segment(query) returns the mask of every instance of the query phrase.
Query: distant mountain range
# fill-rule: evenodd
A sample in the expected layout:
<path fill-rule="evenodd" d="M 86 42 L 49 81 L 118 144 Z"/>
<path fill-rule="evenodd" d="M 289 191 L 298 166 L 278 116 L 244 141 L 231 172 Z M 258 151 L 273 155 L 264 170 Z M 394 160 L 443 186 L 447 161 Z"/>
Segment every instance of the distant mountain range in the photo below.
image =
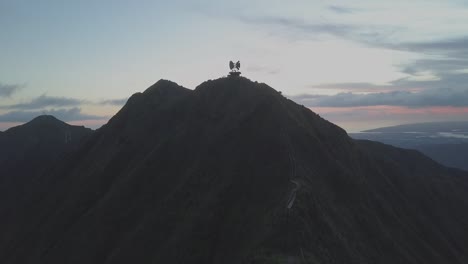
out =
<path fill-rule="evenodd" d="M 413 132 L 436 133 L 442 132 L 461 133 L 468 133 L 468 121 L 460 121 L 458 122 L 434 122 L 420 123 L 406 124 L 394 126 L 373 129 L 367 130 L 362 132 L 374 132 L 395 133 L 408 133 Z"/>
<path fill-rule="evenodd" d="M 61 156 L 60 161 L 54 156 L 52 167 L 15 187 L 26 190 L 13 206 L 5 201 L 0 204 L 0 264 L 65 263 L 227 263 L 422 263 L 429 264 L 452 263 L 468 263 L 468 172 L 442 166 L 416 151 L 402 149 L 371 141 L 351 139 L 344 130 L 318 116 L 307 108 L 290 101 L 266 84 L 254 82 L 242 77 L 229 77 L 204 82 L 193 91 L 162 79 L 142 93 L 135 93 L 123 108 L 105 125 L 94 132 L 81 128 L 82 137 L 76 149 L 65 156 L 63 149 L 47 151 Z M 22 138 L 25 147 L 11 150 L 4 157 L 10 157 L 15 152 L 28 153 L 35 141 Z M 52 137 L 68 145 L 70 127 Z M 16 168 L 34 163 L 35 159 L 19 159 Z M 20 134 L 18 128 L 4 133 Z M 28 135 L 37 135 L 34 128 Z"/>
<path fill-rule="evenodd" d="M 361 133 L 354 133 L 350 134 L 353 138 L 360 139 L 366 139 L 385 143 L 404 148 L 415 149 L 420 151 L 438 162 L 447 166 L 463 169 L 468 171 L 468 122 L 434 122 L 432 123 L 422 123 L 410 124 L 366 130 Z"/>

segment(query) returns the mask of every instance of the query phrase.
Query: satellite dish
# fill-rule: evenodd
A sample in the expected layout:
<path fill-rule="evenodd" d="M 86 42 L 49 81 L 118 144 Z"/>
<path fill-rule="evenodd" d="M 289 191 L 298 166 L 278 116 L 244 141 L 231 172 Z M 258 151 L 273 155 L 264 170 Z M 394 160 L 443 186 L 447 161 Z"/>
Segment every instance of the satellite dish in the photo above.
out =
<path fill-rule="evenodd" d="M 230 61 L 229 64 L 230 69 L 229 76 L 232 77 L 236 77 L 240 76 L 241 72 L 239 71 L 240 67 L 240 61 L 238 61 L 235 63 L 232 61 Z"/>

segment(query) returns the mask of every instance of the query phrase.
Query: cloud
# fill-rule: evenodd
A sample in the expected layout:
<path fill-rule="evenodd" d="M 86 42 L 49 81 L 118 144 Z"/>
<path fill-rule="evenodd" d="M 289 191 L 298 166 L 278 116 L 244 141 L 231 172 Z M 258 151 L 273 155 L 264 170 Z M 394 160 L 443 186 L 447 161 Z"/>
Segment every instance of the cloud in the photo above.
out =
<path fill-rule="evenodd" d="M 439 53 L 442 52 L 448 55 L 453 55 L 458 54 L 468 55 L 468 36 L 463 36 L 456 38 L 450 38 L 439 40 L 421 42 L 417 42 L 401 43 L 396 45 L 390 46 L 396 49 L 406 50 L 420 52 L 435 52 Z"/>
<path fill-rule="evenodd" d="M 355 132 L 378 127 L 394 125 L 404 123 L 424 122 L 445 121 L 453 121 L 468 120 L 468 107 L 434 107 L 412 108 L 401 106 L 361 106 L 359 107 L 315 107 L 311 109 L 325 118 L 345 128 L 348 132 L 353 131 Z"/>
<path fill-rule="evenodd" d="M 274 68 L 269 66 L 259 65 L 250 65 L 245 69 L 249 72 L 254 73 L 258 72 L 259 73 L 264 73 L 272 75 L 275 75 L 281 72 L 280 71 L 278 68 Z"/>
<path fill-rule="evenodd" d="M 329 35 L 347 39 L 358 39 L 367 42 L 379 41 L 383 36 L 387 36 L 395 28 L 389 28 L 382 26 L 377 28 L 373 26 L 361 26 L 342 23 L 319 23 L 309 22 L 305 20 L 296 18 L 277 16 L 257 16 L 235 15 L 234 18 L 246 24 L 260 26 L 267 26 L 280 34 L 286 35 L 290 38 L 309 39 L 316 39 L 324 35 Z"/>
<path fill-rule="evenodd" d="M 418 41 L 408 42 L 402 41 L 397 38 L 399 36 L 409 38 L 406 34 L 409 30 L 407 25 L 400 23 L 381 23 L 377 18 L 376 23 L 369 24 L 360 19 L 348 20 L 339 19 L 341 20 L 325 19 L 320 15 L 320 20 L 315 19 L 304 19 L 289 15 L 268 15 L 262 14 L 248 15 L 244 12 L 239 11 L 226 16 L 250 25 L 266 26 L 269 30 L 273 30 L 277 32 L 283 30 L 284 35 L 289 38 L 296 37 L 308 39 L 315 38 L 321 34 L 326 34 L 349 40 L 376 48 L 389 49 L 421 53 L 439 51 L 443 50 L 448 53 L 458 53 L 463 50 L 466 59 L 468 55 L 468 36 L 461 36 L 436 40 L 426 41 Z M 357 12 L 363 12 L 368 17 L 374 14 L 381 14 L 376 10 L 372 11 L 340 5 L 332 5 L 326 6 L 327 10 L 337 14 L 349 14 Z M 416 32 L 410 37 L 414 39 L 425 32 Z M 292 31 L 300 34 L 291 34 Z M 375 20 L 375 15 L 370 17 Z M 343 22 L 332 22 L 334 21 L 345 21 Z"/>
<path fill-rule="evenodd" d="M 401 72 L 412 75 L 416 74 L 420 72 L 433 72 L 434 74 L 443 75 L 456 74 L 460 69 L 464 69 L 468 66 L 468 62 L 463 60 L 457 60 L 445 58 L 441 59 L 422 59 L 418 60 L 406 65 L 401 65 Z"/>
<path fill-rule="evenodd" d="M 340 14 L 345 14 L 354 13 L 355 11 L 355 9 L 347 7 L 335 5 L 331 5 L 327 7 L 330 11 Z"/>
<path fill-rule="evenodd" d="M 91 120 L 101 120 L 109 118 L 105 116 L 90 115 L 82 113 L 80 108 L 75 107 L 70 109 L 55 109 L 44 111 L 13 111 L 0 115 L 0 122 L 27 122 L 40 115 L 50 115 L 54 116 L 59 119 L 65 121 Z"/>
<path fill-rule="evenodd" d="M 459 70 L 453 69 L 453 73 L 446 73 L 432 69 L 423 70 L 423 68 L 412 71 L 409 76 L 389 82 L 388 84 L 382 85 L 364 82 L 352 83 L 332 83 L 308 85 L 307 88 L 322 90 L 336 90 L 365 93 L 369 93 L 395 91 L 403 91 L 414 92 L 431 89 L 460 89 L 462 90 L 468 88 L 468 74 Z"/>
<path fill-rule="evenodd" d="M 24 85 L 14 84 L 8 84 L 0 83 L 0 97 L 10 97 L 11 95 L 15 93 L 22 88 L 23 88 Z"/>
<path fill-rule="evenodd" d="M 468 36 L 427 41 L 403 42 L 395 42 L 390 39 L 391 33 L 398 27 L 372 26 L 353 24 L 327 23 L 316 23 L 301 19 L 277 16 L 247 16 L 239 15 L 238 19 L 248 24 L 263 26 L 267 26 L 276 31 L 289 37 L 308 38 L 306 37 L 316 38 L 321 35 L 329 35 L 363 44 L 376 49 L 410 52 L 419 58 L 396 66 L 400 73 L 406 77 L 392 81 L 385 85 L 378 85 L 371 83 L 346 83 L 315 85 L 309 85 L 310 88 L 341 92 L 335 95 L 301 95 L 293 98 L 306 105 L 339 107 L 389 105 L 413 107 L 446 106 L 452 106 L 456 107 L 468 105 Z M 352 11 L 340 6 L 329 6 L 328 8 L 335 12 L 343 12 Z"/>
<path fill-rule="evenodd" d="M 385 45 L 386 48 L 412 52 L 422 54 L 425 58 L 413 61 L 405 65 L 400 65 L 402 73 L 415 74 L 421 72 L 431 72 L 435 75 L 447 80 L 452 77 L 456 77 L 459 72 L 468 69 L 468 36 L 462 36 L 462 37 L 437 40 L 432 41 L 391 44 Z"/>
<path fill-rule="evenodd" d="M 309 23 L 303 20 L 292 18 L 276 16 L 240 16 L 239 19 L 243 22 L 250 24 L 267 25 L 276 26 L 303 31 L 313 34 L 321 34 L 325 33 L 333 35 L 342 36 L 347 35 L 351 32 L 355 31 L 357 29 L 354 26 L 345 24 L 325 23 Z"/>
<path fill-rule="evenodd" d="M 127 102 L 128 98 L 123 98 L 119 99 L 111 99 L 101 100 L 99 103 L 99 104 L 108 105 L 122 106 L 123 105 Z"/>
<path fill-rule="evenodd" d="M 468 36 L 455 39 L 449 39 L 429 42 L 409 43 L 400 44 L 392 48 L 422 53 L 426 55 L 426 58 L 414 61 L 406 65 L 401 65 L 402 72 L 409 74 L 415 74 L 419 72 L 431 72 L 445 80 L 449 81 L 454 78 L 459 78 L 461 73 L 464 73 L 468 68 Z M 457 83 L 452 81 L 451 84 L 456 84 L 460 85 L 461 83 L 456 79 Z M 462 84 L 466 85 L 466 82 Z"/>
<path fill-rule="evenodd" d="M 405 67 L 404 71 L 411 76 L 404 78 L 395 80 L 385 85 L 377 85 L 370 83 L 337 83 L 317 85 L 311 85 L 310 87 L 315 89 L 334 90 L 339 90 L 338 94 L 330 95 L 305 94 L 294 96 L 290 96 L 290 98 L 301 104 L 311 107 L 348 107 L 371 106 L 379 106 L 383 105 L 392 106 L 403 106 L 411 108 L 431 107 L 440 106 L 463 107 L 468 106 L 468 73 L 459 70 L 464 67 L 453 65 L 442 59 L 439 64 L 435 63 L 426 63 L 419 61 Z M 420 74 L 426 72 L 426 76 Z"/>
<path fill-rule="evenodd" d="M 387 105 L 395 107 L 421 110 L 425 108 L 444 107 L 460 108 L 468 106 L 468 34 L 462 31 L 455 33 L 459 26 L 455 27 L 459 18 L 451 17 L 455 25 L 442 32 L 447 25 L 439 22 L 439 13 L 424 13 L 424 17 L 432 20 L 417 21 L 413 24 L 406 26 L 407 21 L 411 21 L 411 17 L 406 16 L 399 11 L 393 16 L 380 17 L 376 14 L 392 14 L 379 8 L 353 9 L 346 5 L 330 5 L 325 7 L 327 12 L 322 12 L 325 17 L 318 16 L 305 18 L 290 16 L 287 12 L 275 13 L 281 15 L 265 15 L 269 10 L 255 13 L 247 11 L 229 15 L 253 28 L 262 30 L 296 44 L 296 40 L 302 41 L 297 45 L 310 45 L 311 50 L 318 40 L 325 40 L 325 45 L 338 39 L 344 43 L 355 42 L 359 47 L 372 49 L 374 56 L 369 57 L 378 58 L 380 53 L 391 54 L 393 58 L 382 62 L 392 65 L 379 72 L 378 67 L 381 60 L 375 60 L 376 67 L 366 70 L 362 76 L 353 75 L 354 69 L 349 67 L 348 77 L 340 80 L 352 80 L 359 81 L 352 83 L 316 84 L 306 86 L 311 89 L 310 93 L 290 97 L 298 102 L 308 106 L 337 108 L 354 107 L 367 107 L 361 110 L 364 113 L 375 107 Z M 339 61 L 334 58 L 345 58 L 358 68 L 363 68 L 375 61 L 368 63 L 363 56 L 346 57 L 338 53 L 333 53 L 335 47 L 330 46 L 331 61 Z M 383 71 L 396 73 L 385 79 L 377 77 Z M 325 66 L 330 62 L 326 58 L 319 61 Z M 365 24 L 370 18 L 375 19 L 370 25 Z M 337 68 L 336 75 L 338 81 L 341 73 Z M 363 16 L 356 17 L 352 12 L 358 12 Z M 311 72 L 318 76 L 317 71 L 313 71 L 311 66 Z M 467 34 L 456 37 L 452 34 Z M 302 91 L 306 87 L 295 88 Z M 344 116 L 345 112 L 340 112 L 339 116 Z M 332 67 L 330 77 L 334 75 Z M 369 79 L 377 83 L 368 83 Z M 328 79 L 322 78 L 318 83 Z M 376 85 L 384 81 L 384 85 Z M 314 94 L 314 90 L 322 95 Z M 428 28 L 431 23 L 434 27 Z M 445 114 L 447 118 L 451 114 Z"/>
<path fill-rule="evenodd" d="M 253 15 L 233 14 L 231 17 L 241 22 L 254 26 L 261 26 L 266 27 L 271 31 L 279 35 L 285 36 L 289 39 L 313 39 L 315 40 L 327 35 L 352 41 L 374 47 L 387 48 L 391 44 L 387 44 L 389 37 L 396 32 L 401 31 L 401 26 L 379 25 L 349 23 L 327 22 L 314 22 L 292 17 L 273 15 Z M 333 6 L 336 12 L 340 9 L 343 14 L 346 10 L 350 13 L 351 9 L 337 6 Z"/>
<path fill-rule="evenodd" d="M 357 83 L 333 83 L 321 84 L 314 86 L 314 88 L 331 89 L 340 89 L 344 88 L 349 89 L 377 89 L 381 87 L 388 87 L 383 85 L 378 85 L 370 83 L 363 82 L 359 82 Z"/>
<path fill-rule="evenodd" d="M 407 76 L 390 82 L 386 85 L 377 85 L 370 83 L 339 83 L 312 85 L 308 86 L 315 89 L 336 90 L 341 93 L 331 96 L 324 96 L 313 101 L 307 97 L 299 96 L 298 100 L 309 104 L 334 107 L 343 106 L 356 106 L 389 105 L 414 107 L 435 106 L 466 106 L 468 102 L 467 92 L 468 88 L 468 36 L 459 38 L 415 43 L 402 43 L 392 48 L 422 53 L 427 55 L 420 59 L 398 66 L 399 70 Z"/>
<path fill-rule="evenodd" d="M 371 25 L 360 24 L 324 22 L 313 22 L 292 17 L 259 15 L 251 16 L 234 14 L 234 18 L 244 23 L 253 25 L 268 26 L 272 27 L 271 29 L 279 31 L 283 30 L 284 36 L 310 39 L 311 38 L 315 39 L 320 35 L 325 34 L 356 42 L 375 48 L 403 51 L 407 51 L 416 53 L 430 55 L 439 54 L 456 59 L 468 59 L 468 36 L 462 36 L 455 38 L 448 38 L 428 41 L 402 42 L 396 42 L 392 35 L 406 29 L 404 27 L 395 25 L 393 26 L 380 24 L 375 26 Z M 333 12 L 343 14 L 355 12 L 355 9 L 337 5 L 331 5 L 326 7 Z M 300 34 L 291 34 L 293 31 Z"/>
<path fill-rule="evenodd" d="M 42 95 L 28 102 L 24 103 L 20 103 L 12 105 L 0 106 L 0 108 L 5 109 L 10 109 L 29 110 L 40 109 L 48 107 L 73 107 L 78 106 L 85 103 L 88 103 L 88 101 L 79 99 L 63 97 L 58 97 Z"/>
<path fill-rule="evenodd" d="M 360 93 L 367 92 L 383 92 L 387 91 L 398 90 L 399 88 L 390 83 L 391 84 L 383 85 L 379 85 L 371 83 L 363 82 L 357 82 L 355 83 L 351 82 L 349 83 L 332 83 L 312 85 L 308 86 L 309 87 L 318 90 L 330 90 L 349 91 L 362 92 Z"/>
<path fill-rule="evenodd" d="M 9 105 L 0 106 L 0 109 L 19 110 L 31 110 L 42 109 L 50 107 L 77 107 L 84 104 L 109 105 L 122 106 L 127 102 L 128 98 L 113 99 L 109 99 L 98 101 L 99 102 L 94 101 L 65 97 L 60 97 L 52 96 L 42 95 L 27 102 Z"/>
<path fill-rule="evenodd" d="M 346 107 L 369 106 L 379 106 L 383 105 L 392 106 L 404 106 L 413 108 L 439 106 L 444 106 L 463 107 L 468 106 L 468 89 L 459 89 L 448 88 L 444 89 L 429 89 L 418 92 L 400 91 L 396 91 L 365 94 L 358 94 L 350 92 L 340 93 L 333 95 L 314 95 L 306 94 L 294 96 L 290 96 L 291 99 L 299 103 L 309 107 L 319 106 L 320 107 Z"/>

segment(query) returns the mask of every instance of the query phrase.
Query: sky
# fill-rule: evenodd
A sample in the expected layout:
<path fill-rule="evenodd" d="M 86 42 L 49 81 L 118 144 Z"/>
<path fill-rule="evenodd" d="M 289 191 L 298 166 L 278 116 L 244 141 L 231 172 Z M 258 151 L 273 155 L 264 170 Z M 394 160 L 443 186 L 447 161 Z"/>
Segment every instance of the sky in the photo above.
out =
<path fill-rule="evenodd" d="M 468 1 L 399 0 L 387 1 L 366 0 L 344 1 L 292 0 L 288 1 L 262 0 L 215 1 L 211 0 L 188 1 L 66 0 L 0 0 L 0 131 L 28 121 L 40 114 L 51 114 L 68 123 L 98 128 L 117 112 L 133 93 L 141 92 L 160 79 L 168 79 L 192 90 L 205 80 L 227 76 L 228 62 L 240 60 L 242 75 L 252 80 L 266 83 L 291 99 L 351 132 L 406 123 L 440 121 L 468 121 Z"/>

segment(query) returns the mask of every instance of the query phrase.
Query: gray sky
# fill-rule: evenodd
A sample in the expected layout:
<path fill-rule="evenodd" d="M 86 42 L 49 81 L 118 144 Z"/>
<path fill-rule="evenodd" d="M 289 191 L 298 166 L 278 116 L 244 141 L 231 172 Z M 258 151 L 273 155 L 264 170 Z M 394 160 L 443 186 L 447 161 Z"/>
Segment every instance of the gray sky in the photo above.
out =
<path fill-rule="evenodd" d="M 411 122 L 454 120 L 468 120 L 468 5 L 466 1 L 363 1 L 271 1 L 260 0 L 218 1 L 138 1 L 110 0 L 53 1 L 1 0 L 0 6 L 0 130 L 22 123 L 41 113 L 50 113 L 66 121 L 96 128 L 117 112 L 130 95 L 143 90 L 161 78 L 168 79 L 192 89 L 205 80 L 221 77 L 227 74 L 229 60 L 241 60 L 243 74 L 250 79 L 266 83 L 323 116 L 350 131 Z"/>

